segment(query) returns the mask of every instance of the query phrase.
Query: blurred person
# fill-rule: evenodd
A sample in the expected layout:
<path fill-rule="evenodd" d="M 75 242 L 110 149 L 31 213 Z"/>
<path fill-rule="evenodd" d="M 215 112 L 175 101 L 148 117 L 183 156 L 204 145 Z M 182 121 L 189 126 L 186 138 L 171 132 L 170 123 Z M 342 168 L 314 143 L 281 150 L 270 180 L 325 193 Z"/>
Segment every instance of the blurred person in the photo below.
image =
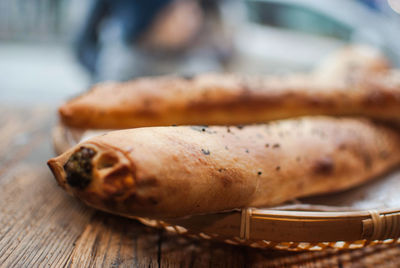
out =
<path fill-rule="evenodd" d="M 174 73 L 182 75 L 192 75 L 200 72 L 221 70 L 225 62 L 229 59 L 230 51 L 230 44 L 229 37 L 225 35 L 219 18 L 217 1 L 207 0 L 148 0 L 144 1 L 136 0 L 95 0 L 92 5 L 85 24 L 78 36 L 77 51 L 79 61 L 91 74 L 94 82 L 109 80 L 117 80 L 121 81 L 140 76 L 157 75 Z"/>

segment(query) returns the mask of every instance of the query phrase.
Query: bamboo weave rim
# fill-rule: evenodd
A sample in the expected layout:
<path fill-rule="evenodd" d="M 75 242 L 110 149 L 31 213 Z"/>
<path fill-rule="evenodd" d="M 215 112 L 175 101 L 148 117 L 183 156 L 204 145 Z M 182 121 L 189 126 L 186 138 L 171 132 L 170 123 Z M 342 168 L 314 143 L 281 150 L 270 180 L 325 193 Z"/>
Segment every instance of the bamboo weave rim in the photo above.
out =
<path fill-rule="evenodd" d="M 379 212 L 375 210 L 367 211 L 341 212 L 311 211 L 300 211 L 270 210 L 249 208 L 234 212 L 220 213 L 221 217 L 219 220 L 223 225 L 228 224 L 224 220 L 223 214 L 235 214 L 240 215 L 240 222 L 237 236 L 218 233 L 219 228 L 215 228 L 215 232 L 206 232 L 213 229 L 207 228 L 207 223 L 201 226 L 192 226 L 188 218 L 180 220 L 173 220 L 174 224 L 167 221 L 141 218 L 136 218 L 142 223 L 148 226 L 159 228 L 182 235 L 186 235 L 193 238 L 222 241 L 229 244 L 240 245 L 244 245 L 257 248 L 266 248 L 293 251 L 316 251 L 326 249 L 356 249 L 372 245 L 383 244 L 396 244 L 400 243 L 400 210 L 387 210 Z M 271 224 L 267 220 L 278 219 L 300 223 L 305 228 L 312 228 L 313 223 L 317 222 L 330 228 L 332 227 L 332 222 L 337 222 L 343 219 L 342 225 L 348 220 L 355 220 L 359 222 L 361 226 L 361 233 L 353 233 L 360 237 L 355 240 L 340 239 L 329 241 L 324 241 L 314 237 L 304 241 L 277 241 L 270 240 L 267 236 L 261 239 L 257 235 L 252 236 L 251 227 L 253 220 L 265 220 L 266 225 Z M 296 238 L 296 229 L 291 230 L 288 227 L 287 230 L 293 238 Z M 211 215 L 204 215 L 202 216 L 195 216 L 196 220 L 209 217 Z M 352 233 L 356 230 L 349 229 Z M 230 224 L 235 225 L 232 221 Z M 338 238 L 342 238 L 339 234 Z"/>

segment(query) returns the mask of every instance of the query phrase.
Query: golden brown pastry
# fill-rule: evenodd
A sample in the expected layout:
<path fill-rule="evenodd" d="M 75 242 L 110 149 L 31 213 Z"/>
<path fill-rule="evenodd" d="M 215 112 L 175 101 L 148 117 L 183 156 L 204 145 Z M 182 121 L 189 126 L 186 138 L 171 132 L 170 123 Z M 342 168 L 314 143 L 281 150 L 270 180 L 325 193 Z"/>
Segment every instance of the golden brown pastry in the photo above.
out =
<path fill-rule="evenodd" d="M 128 128 L 148 126 L 189 125 L 224 125 L 257 123 L 306 115 L 331 115 L 364 116 L 387 120 L 400 120 L 400 71 L 390 71 L 366 77 L 362 76 L 357 79 L 353 78 L 345 83 L 322 83 L 312 75 L 293 75 L 278 77 L 250 77 L 246 76 L 209 74 L 197 76 L 191 79 L 172 77 L 143 78 L 123 83 L 106 83 L 95 86 L 91 91 L 68 102 L 59 109 L 62 122 L 68 126 L 79 128 L 108 129 Z"/>
<path fill-rule="evenodd" d="M 362 119 L 338 119 L 326 117 L 311 117 L 301 119 L 272 122 L 268 124 L 239 127 L 207 126 L 167 127 L 140 128 L 116 131 L 84 141 L 60 156 L 49 160 L 48 163 L 58 182 L 62 187 L 88 204 L 102 210 L 127 216 L 149 216 L 153 218 L 166 218 L 223 211 L 246 207 L 264 207 L 274 205 L 299 197 L 342 190 L 357 185 L 386 172 L 400 163 L 400 133 L 382 125 L 378 125 Z"/>
<path fill-rule="evenodd" d="M 258 97 L 246 88 L 253 78 L 230 77 L 226 75 L 212 76 L 208 82 L 206 77 L 197 78 L 198 82 L 190 82 L 177 78 L 160 78 L 153 81 L 143 80 L 122 84 L 105 84 L 96 86 L 91 93 L 73 100 L 61 107 L 60 114 L 63 121 L 70 126 L 80 128 L 123 128 L 143 126 L 182 124 L 209 124 L 215 122 L 219 124 L 238 123 L 251 123 L 258 122 L 251 116 L 253 99 Z M 316 88 L 325 90 L 341 88 L 341 90 L 348 89 L 349 82 L 354 83 L 359 77 L 374 75 L 388 70 L 390 66 L 386 58 L 376 49 L 363 46 L 348 46 L 337 51 L 323 60 L 311 74 L 294 77 L 289 76 L 287 82 L 285 77 L 268 77 L 265 84 L 256 81 L 251 88 L 263 88 L 262 97 L 259 101 L 259 107 L 264 101 L 266 107 L 261 109 L 262 113 L 271 109 L 272 113 L 269 117 L 262 114 L 258 117 L 263 121 L 273 119 L 277 116 L 276 107 L 269 107 L 274 98 L 284 98 L 284 95 L 294 91 L 296 96 L 302 98 L 311 103 L 316 99 L 301 90 Z M 243 98 L 248 100 L 239 106 L 250 110 L 233 118 L 229 115 L 236 107 L 227 107 L 231 101 L 232 106 L 242 101 L 241 87 L 249 96 Z M 210 100 L 212 104 L 214 109 L 208 113 L 211 123 L 206 119 L 199 110 L 202 104 L 208 102 L 206 94 L 211 94 Z M 274 91 L 284 90 L 280 95 L 274 97 Z M 337 98 L 338 91 L 327 98 Z M 329 107 L 325 107 L 325 112 L 332 113 Z M 304 103 L 299 104 L 300 109 L 304 108 Z M 200 100 L 192 100 L 197 96 Z M 223 104 L 223 107 L 218 107 L 219 103 Z M 184 87 L 183 93 L 179 91 Z M 226 95 L 227 100 L 223 101 Z M 197 92 L 187 92 L 193 90 Z"/>

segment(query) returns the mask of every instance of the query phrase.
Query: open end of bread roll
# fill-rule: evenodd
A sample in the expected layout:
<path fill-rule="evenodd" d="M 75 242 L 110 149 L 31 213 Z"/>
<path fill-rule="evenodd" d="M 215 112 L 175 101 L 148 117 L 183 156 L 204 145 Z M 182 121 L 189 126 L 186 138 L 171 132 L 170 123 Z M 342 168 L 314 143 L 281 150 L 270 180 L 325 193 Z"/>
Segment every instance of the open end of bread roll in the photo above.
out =
<path fill-rule="evenodd" d="M 50 168 L 55 175 L 58 182 L 65 190 L 72 194 L 76 195 L 91 205 L 97 206 L 105 200 L 110 200 L 110 197 L 115 200 L 122 200 L 133 194 L 136 190 L 133 166 L 124 154 L 117 150 L 113 150 L 93 144 L 86 144 L 67 152 L 59 157 L 49 160 L 48 164 Z"/>
<path fill-rule="evenodd" d="M 95 151 L 89 148 L 83 147 L 76 152 L 74 152 L 63 167 L 66 173 L 66 181 L 70 186 L 74 188 L 83 189 L 87 187 L 92 181 L 92 171 L 93 167 L 91 162 L 93 157 L 96 153 Z"/>

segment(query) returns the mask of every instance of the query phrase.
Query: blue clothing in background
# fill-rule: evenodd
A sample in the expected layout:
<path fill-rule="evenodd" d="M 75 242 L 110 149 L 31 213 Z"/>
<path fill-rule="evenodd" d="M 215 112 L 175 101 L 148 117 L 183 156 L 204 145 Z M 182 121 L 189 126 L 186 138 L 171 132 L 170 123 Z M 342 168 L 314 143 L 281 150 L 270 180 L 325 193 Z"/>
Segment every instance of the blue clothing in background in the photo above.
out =
<path fill-rule="evenodd" d="M 374 11 L 378 11 L 380 10 L 380 6 L 378 2 L 383 0 L 356 0 L 359 2 L 367 6 L 371 9 L 376 10 Z"/>
<path fill-rule="evenodd" d="M 163 9 L 172 0 L 95 0 L 92 5 L 84 25 L 78 36 L 77 45 L 77 53 L 78 59 L 83 66 L 93 75 L 96 71 L 96 65 L 100 48 L 100 44 L 99 39 L 102 23 L 106 21 L 111 22 L 118 27 L 121 33 L 121 37 L 125 43 L 132 43 L 139 37 L 141 33 L 145 31 L 159 11 Z"/>

